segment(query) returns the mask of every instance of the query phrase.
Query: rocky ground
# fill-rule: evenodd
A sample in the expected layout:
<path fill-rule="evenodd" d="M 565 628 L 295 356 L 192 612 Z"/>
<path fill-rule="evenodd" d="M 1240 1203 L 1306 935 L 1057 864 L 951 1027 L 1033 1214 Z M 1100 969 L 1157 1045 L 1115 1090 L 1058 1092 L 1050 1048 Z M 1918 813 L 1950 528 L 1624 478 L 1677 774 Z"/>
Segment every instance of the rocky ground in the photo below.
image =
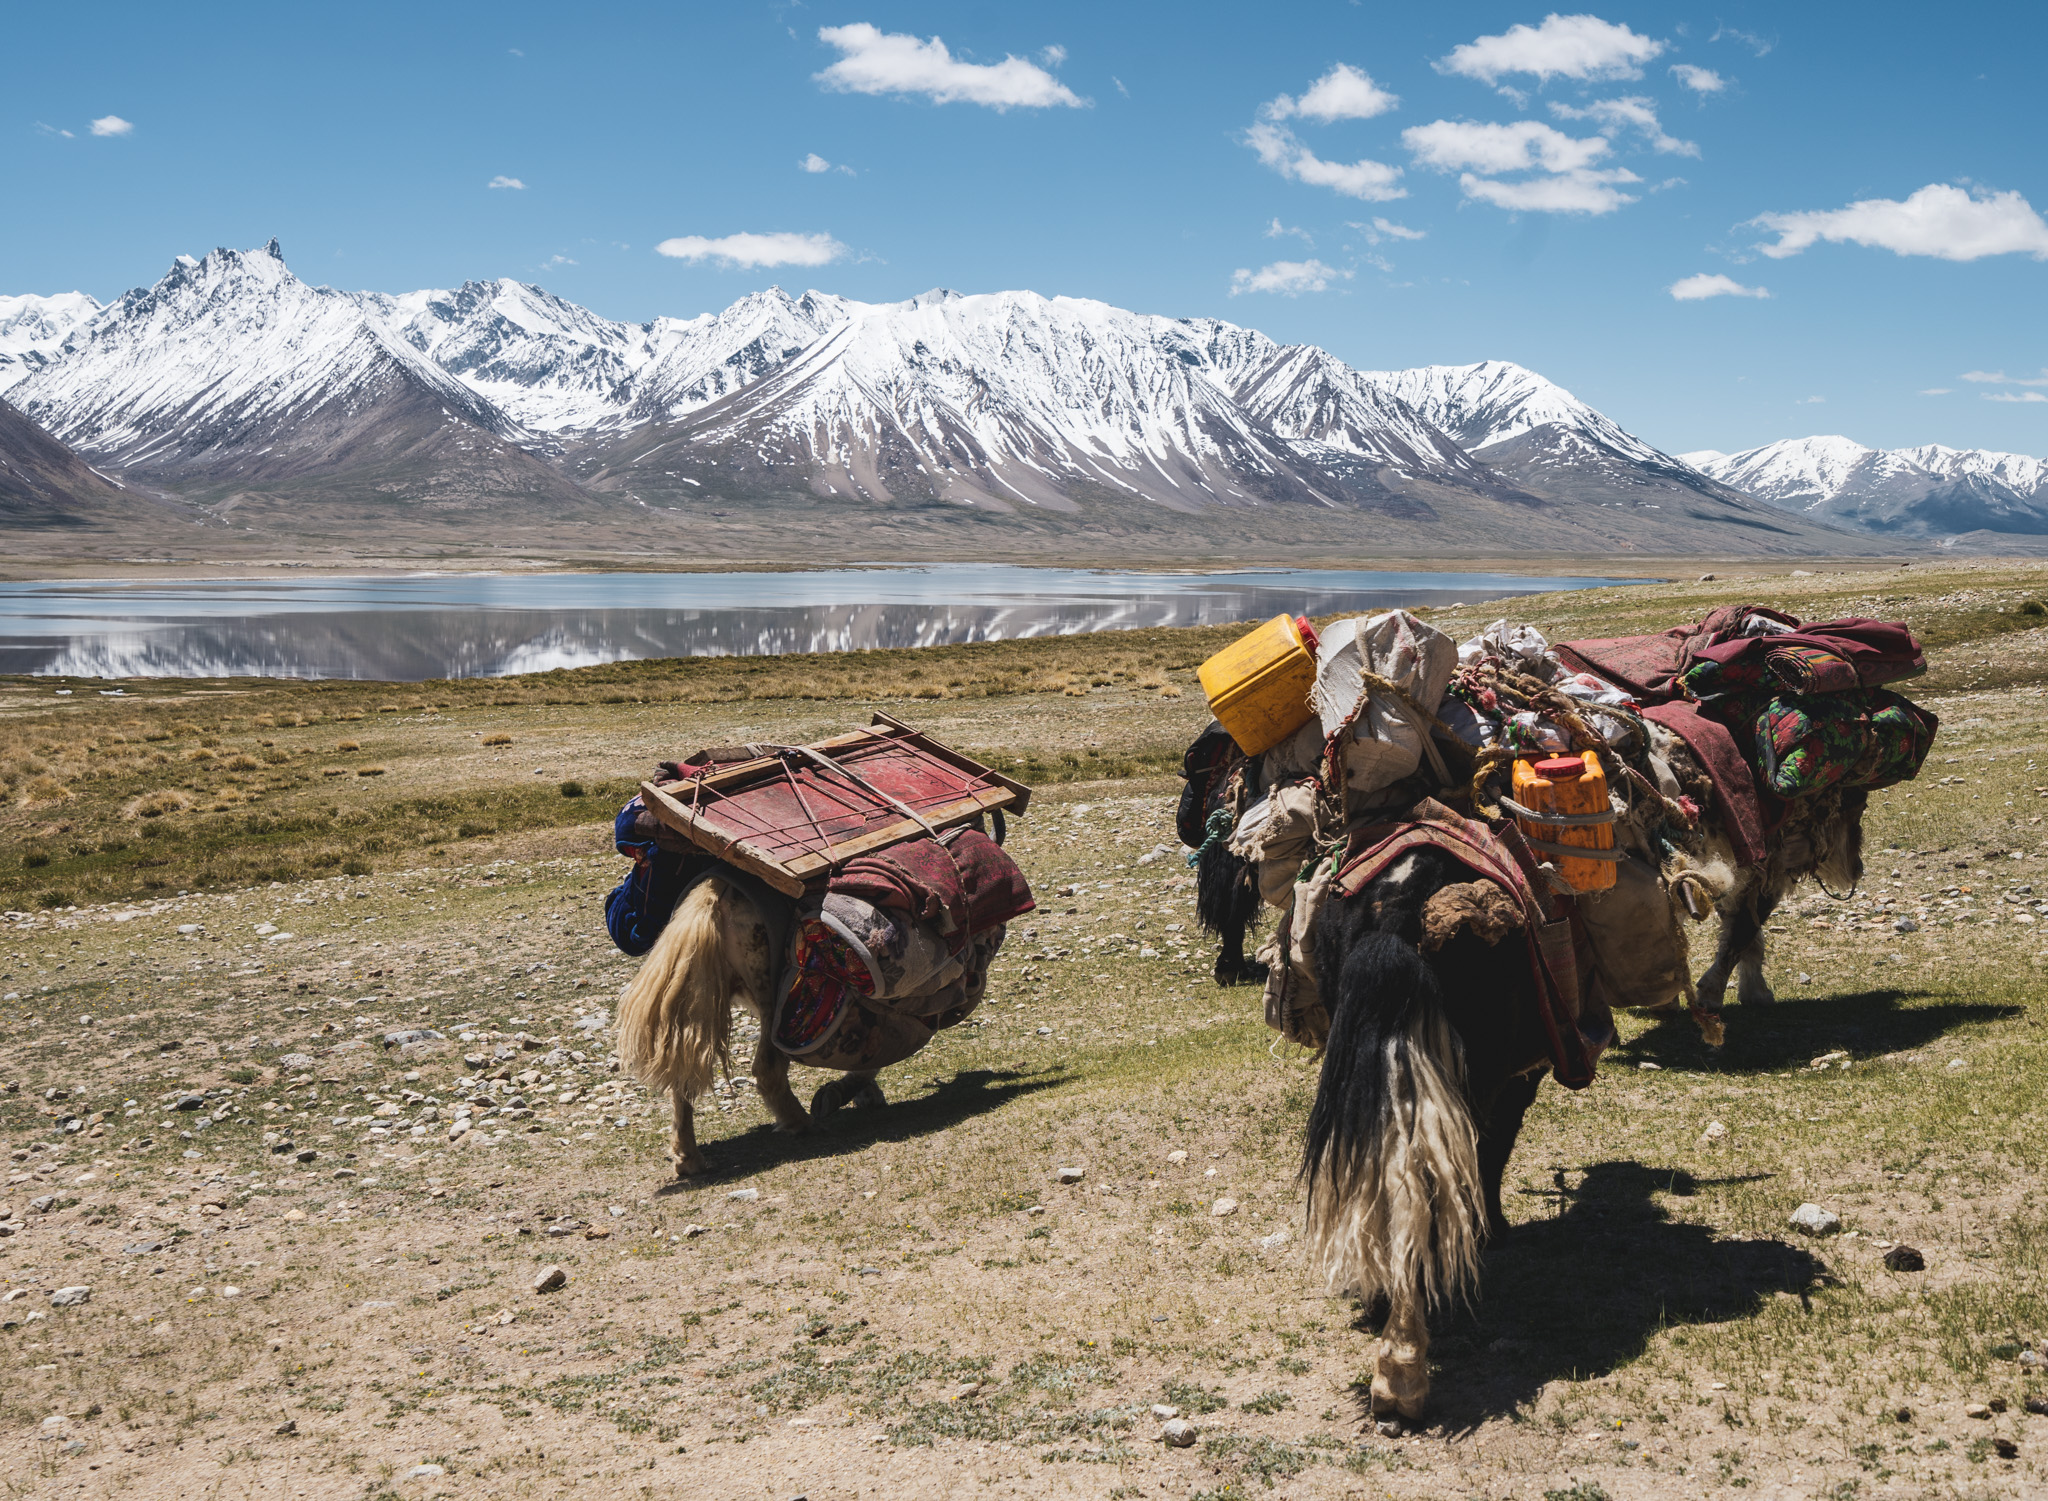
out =
<path fill-rule="evenodd" d="M 621 867 L 594 821 L 494 834 L 314 878 L 13 911 L 0 938 L 0 1128 L 13 1159 L 0 1206 L 0 1339 L 13 1378 L 0 1394 L 0 1476 L 17 1495 L 550 1496 L 596 1484 L 648 1496 L 1364 1496 L 1505 1498 L 2027 1496 L 2048 1490 L 2042 1183 L 2048 904 L 2047 633 L 2019 611 L 2048 577 L 1989 565 L 1918 578 L 1823 575 L 1546 599 L 1516 610 L 1566 634 L 1611 634 L 1743 596 L 1813 615 L 1892 613 L 1941 643 L 1916 695 L 1945 721 L 1928 770 L 1874 805 L 1869 878 L 1851 899 L 1804 888 L 1770 935 L 1778 1005 L 1731 1009 L 1726 1049 L 1711 1055 L 1684 1020 L 1629 1019 L 1590 1090 L 1544 1089 L 1509 1173 L 1511 1233 L 1490 1251 L 1480 1298 L 1438 1317 L 1430 1426 L 1384 1436 L 1361 1405 L 1373 1339 L 1356 1306 L 1309 1283 L 1299 1253 L 1295 1156 L 1316 1060 L 1272 1041 L 1253 990 L 1217 990 L 1170 825 L 1175 783 L 1132 757 L 1128 777 L 1048 785 L 1011 834 L 1041 905 L 1012 931 L 982 1013 L 882 1079 L 891 1104 L 778 1136 L 742 1080 L 701 1112 L 713 1177 L 680 1185 L 665 1175 L 666 1107 L 611 1070 L 609 1017 L 631 965 L 603 937 L 599 906 Z M 485 706 L 377 725 L 381 784 L 438 775 L 471 789 L 630 770 L 687 742 L 811 733 L 864 717 L 862 705 L 789 700 L 730 706 Z M 893 705 L 945 737 L 1047 759 L 1185 740 L 1200 702 L 1116 682 L 1084 690 Z M 109 706 L 18 695 L 0 709 L 17 734 L 82 736 Z M 255 704 L 210 700 L 225 755 Z M 80 782 L 66 819 L 138 792 Z M 285 725 L 262 732 L 294 756 L 333 729 Z M 1840 1222 L 1811 1236 L 1789 1222 L 1809 1202 Z M 514 735 L 508 756 L 462 750 L 470 736 Z M 49 807 L 10 815 L 46 832 Z"/>

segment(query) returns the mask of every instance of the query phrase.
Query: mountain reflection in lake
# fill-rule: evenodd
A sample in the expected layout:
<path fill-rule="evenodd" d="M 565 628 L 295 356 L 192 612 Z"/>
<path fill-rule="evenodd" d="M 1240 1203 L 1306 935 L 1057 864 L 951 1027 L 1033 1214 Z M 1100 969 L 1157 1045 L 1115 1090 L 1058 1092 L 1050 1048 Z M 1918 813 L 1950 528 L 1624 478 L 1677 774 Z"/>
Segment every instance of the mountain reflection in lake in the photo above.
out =
<path fill-rule="evenodd" d="M 1316 570 L 1186 574 L 1123 573 L 984 565 L 936 565 L 918 568 L 709 574 L 424 575 L 399 577 L 197 581 L 0 583 L 0 672 L 113 678 L 150 676 L 335 678 L 392 681 L 506 675 L 624 660 L 691 655 L 752 655 L 937 645 L 1153 626 L 1181 626 L 1452 602 L 1623 582 L 1608 578 Z"/>

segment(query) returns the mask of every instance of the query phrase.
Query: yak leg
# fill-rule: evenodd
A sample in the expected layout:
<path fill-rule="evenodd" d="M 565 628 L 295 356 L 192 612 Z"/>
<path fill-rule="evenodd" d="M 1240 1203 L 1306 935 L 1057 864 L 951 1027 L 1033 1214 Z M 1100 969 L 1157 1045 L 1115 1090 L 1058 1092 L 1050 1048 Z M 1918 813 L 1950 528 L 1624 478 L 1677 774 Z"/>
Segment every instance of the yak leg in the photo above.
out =
<path fill-rule="evenodd" d="M 1427 1359 L 1428 1333 L 1424 1305 L 1416 1290 L 1403 1288 L 1393 1299 L 1376 1358 L 1371 1390 L 1372 1411 L 1378 1416 L 1420 1421 L 1430 1391 Z"/>
<path fill-rule="evenodd" d="M 1743 1005 L 1767 1005 L 1775 1003 L 1775 994 L 1764 973 L 1765 951 L 1763 929 L 1782 896 L 1782 892 L 1768 888 L 1758 893 L 1755 903 L 1756 933 L 1749 945 L 1739 954 L 1736 967 L 1737 998 Z"/>
<path fill-rule="evenodd" d="M 1762 956 L 1761 936 L 1762 925 L 1756 914 L 1755 893 L 1746 892 L 1720 907 L 1720 930 L 1714 959 L 1698 981 L 1696 992 L 1700 1005 L 1709 1012 L 1720 1011 L 1729 978 L 1737 965 L 1753 953 L 1760 971 Z"/>
<path fill-rule="evenodd" d="M 1526 1112 L 1534 1100 L 1544 1071 L 1540 1069 L 1508 1079 L 1496 1094 L 1477 1143 L 1477 1155 L 1484 1196 L 1488 1235 L 1502 1235 L 1509 1229 L 1502 1203 L 1502 1187 L 1505 1171 Z"/>
<path fill-rule="evenodd" d="M 862 1108 L 876 1108 L 886 1104 L 886 1099 L 875 1080 L 875 1073 L 870 1071 L 844 1074 L 825 1083 L 814 1095 L 811 1107 L 812 1118 L 817 1121 L 848 1104 Z"/>
<path fill-rule="evenodd" d="M 772 1047 L 764 1037 L 755 1054 L 752 1071 L 759 1095 L 774 1117 L 778 1131 L 797 1134 L 807 1129 L 812 1121 L 789 1086 L 789 1058 Z"/>
<path fill-rule="evenodd" d="M 673 1127 L 670 1148 L 670 1155 L 679 1178 L 696 1176 L 706 1172 L 706 1164 L 697 1143 L 694 1129 L 693 1108 L 687 1096 L 681 1090 L 673 1091 Z"/>

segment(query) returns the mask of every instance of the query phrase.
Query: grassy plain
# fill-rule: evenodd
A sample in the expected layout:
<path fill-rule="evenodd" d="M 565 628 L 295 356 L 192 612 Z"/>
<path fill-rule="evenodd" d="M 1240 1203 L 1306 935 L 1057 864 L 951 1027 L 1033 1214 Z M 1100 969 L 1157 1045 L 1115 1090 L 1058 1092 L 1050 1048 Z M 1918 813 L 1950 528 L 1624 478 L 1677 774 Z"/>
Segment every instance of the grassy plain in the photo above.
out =
<path fill-rule="evenodd" d="M 1170 826 L 1178 752 L 1206 716 L 1190 669 L 1230 632 L 1160 632 L 830 658 L 640 663 L 514 680 L 410 685 L 0 682 L 1 1131 L 13 1158 L 2 1194 L 0 1482 L 20 1496 L 553 1496 L 598 1485 L 631 1496 L 1383 1496 L 1508 1498 L 2026 1496 L 2048 1490 L 2048 1383 L 2015 1358 L 2048 1333 L 2042 1092 L 2048 1084 L 2048 624 L 2048 572 L 2025 564 L 1919 565 L 1532 598 L 1502 608 L 1559 638 L 1659 628 L 1733 599 L 1912 621 L 1935 665 L 1913 692 L 1944 717 L 1929 769 L 1873 808 L 1870 875 L 1853 901 L 1805 888 L 1771 933 L 1778 1006 L 1732 1010 L 1726 1051 L 1712 1057 L 1683 1022 L 1632 1019 L 1590 1090 L 1544 1089 L 1510 1171 L 1511 1235 L 1491 1250 L 1481 1298 L 1439 1318 L 1434 1427 L 1390 1440 L 1365 1423 L 1359 1387 L 1372 1347 L 1356 1308 L 1304 1280 L 1292 1169 L 1315 1063 L 1271 1041 L 1252 990 L 1217 991 Z M 608 1071 L 606 1020 L 631 966 L 602 935 L 609 814 L 653 761 L 711 742 L 813 739 L 877 707 L 983 752 L 1043 789 L 1011 838 L 1042 903 L 1012 934 L 978 1018 L 882 1077 L 892 1105 L 778 1137 L 745 1087 L 726 1088 L 703 1115 L 713 1180 L 664 1179 L 665 1109 Z M 1785 1222 L 1808 1199 L 1841 1213 L 1846 1234 L 1808 1242 Z M 1202 1427 L 1194 1448 L 1163 1448 L 1152 1404 L 1174 1404 Z M 1924 1272 L 1886 1270 L 1887 1242 L 1922 1250 Z M 449 1141 L 455 1105 L 481 1091 L 475 1128 Z M 1502 610 L 1435 611 L 1459 635 Z"/>

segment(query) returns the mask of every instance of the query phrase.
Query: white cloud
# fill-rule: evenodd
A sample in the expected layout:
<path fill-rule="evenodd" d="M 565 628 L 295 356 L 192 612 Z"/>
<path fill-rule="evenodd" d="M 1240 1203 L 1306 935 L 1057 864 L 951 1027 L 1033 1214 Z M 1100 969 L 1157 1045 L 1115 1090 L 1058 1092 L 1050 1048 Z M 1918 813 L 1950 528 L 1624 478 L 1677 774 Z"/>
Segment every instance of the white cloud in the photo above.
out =
<path fill-rule="evenodd" d="M 1333 279 L 1350 279 L 1352 272 L 1333 268 L 1315 259 L 1302 262 L 1277 261 L 1256 271 L 1240 268 L 1233 272 L 1229 295 L 1258 292 L 1270 292 L 1290 296 L 1326 290 Z"/>
<path fill-rule="evenodd" d="M 1366 159 L 1350 164 L 1328 162 L 1319 158 L 1284 127 L 1263 122 L 1252 125 L 1245 142 L 1253 148 L 1263 163 L 1283 176 L 1312 185 L 1328 187 L 1339 193 L 1367 201 L 1388 201 L 1405 197 L 1406 190 L 1397 185 L 1402 169 Z"/>
<path fill-rule="evenodd" d="M 1067 50 L 1063 45 L 1053 44 L 1041 49 L 1040 58 L 1048 68 L 1055 68 L 1063 64 L 1068 56 Z"/>
<path fill-rule="evenodd" d="M 1513 211 L 1604 215 L 1636 199 L 1622 192 L 1614 185 L 1639 182 L 1637 175 L 1622 168 L 1603 171 L 1579 171 L 1509 183 L 1467 174 L 1460 175 L 1460 187 L 1467 197 Z"/>
<path fill-rule="evenodd" d="M 1825 396 L 1817 395 L 1802 399 L 1795 403 L 1800 405 L 1817 404 L 1826 404 L 1827 400 Z"/>
<path fill-rule="evenodd" d="M 134 129 L 132 122 L 112 114 L 97 118 L 90 122 L 91 135 L 98 137 L 117 137 L 129 135 Z"/>
<path fill-rule="evenodd" d="M 807 173 L 820 174 L 830 171 L 833 164 L 813 151 L 798 161 L 799 169 Z"/>
<path fill-rule="evenodd" d="M 2020 392 L 1982 392 L 1983 399 L 2000 402 L 2013 403 L 2048 403 L 2048 395 L 2038 391 L 2029 390 Z"/>
<path fill-rule="evenodd" d="M 867 22 L 819 29 L 819 39 L 844 55 L 814 77 L 827 87 L 839 92 L 924 95 L 936 103 L 969 102 L 1003 111 L 1013 107 L 1083 106 L 1087 103 L 1037 64 L 1010 54 L 998 64 L 974 64 L 956 60 L 938 36 L 926 42 L 913 35 L 885 33 Z"/>
<path fill-rule="evenodd" d="M 1931 183 L 1901 201 L 1877 199 L 1859 201 L 1839 210 L 1761 215 L 1751 222 L 1781 235 L 1776 243 L 1757 247 L 1767 256 L 1782 258 L 1797 254 L 1819 241 L 1848 242 L 1890 250 L 1899 255 L 1924 255 L 1955 261 L 1971 261 L 1985 256 L 2021 253 L 2048 260 L 2048 224 L 2017 191 L 1989 192 Z"/>
<path fill-rule="evenodd" d="M 1111 81 L 1121 95 L 1127 99 L 1131 97 L 1130 92 L 1128 89 L 1117 76 L 1111 74 Z"/>
<path fill-rule="evenodd" d="M 1698 94 L 1710 94 L 1722 92 L 1727 86 L 1727 81 L 1719 74 L 1713 70 L 1690 64 L 1672 64 L 1670 71 L 1682 86 Z"/>
<path fill-rule="evenodd" d="M 2044 368 L 2043 373 L 2036 377 L 2011 377 L 2002 371 L 1996 372 L 1974 371 L 1966 372 L 1959 377 L 1968 382 L 1982 384 L 2008 384 L 2024 386 L 2048 386 L 2048 368 Z"/>
<path fill-rule="evenodd" d="M 1284 225 L 1276 215 L 1263 233 L 1266 238 L 1278 238 L 1286 236 L 1299 237 L 1312 248 L 1315 241 L 1310 233 L 1298 227 Z"/>
<path fill-rule="evenodd" d="M 1600 137 L 1577 139 L 1539 122 L 1525 121 L 1503 124 L 1440 120 L 1403 131 L 1402 140 L 1419 164 L 1443 170 L 1466 168 L 1489 174 L 1540 168 L 1554 173 L 1581 170 L 1608 153 L 1608 143 Z"/>
<path fill-rule="evenodd" d="M 1379 245 L 1383 240 L 1414 241 L 1426 238 L 1426 232 L 1413 229 L 1381 217 L 1376 217 L 1366 224 L 1347 220 L 1347 226 L 1360 232 L 1369 245 Z"/>
<path fill-rule="evenodd" d="M 1775 40 L 1767 40 L 1754 33 L 1738 29 L 1719 25 L 1708 41 L 1717 43 L 1725 37 L 1749 47 L 1759 57 L 1766 55 L 1775 47 Z"/>
<path fill-rule="evenodd" d="M 751 268 L 790 265 L 817 267 L 828 264 L 847 254 L 849 248 L 825 234 L 780 233 L 742 233 L 716 238 L 686 236 L 667 239 L 655 246 L 657 254 L 690 262 L 717 261 L 721 266 Z"/>
<path fill-rule="evenodd" d="M 1496 85 L 1503 76 L 1526 73 L 1545 83 L 1554 76 L 1583 81 L 1640 78 L 1642 65 L 1663 53 L 1666 44 L 1591 15 L 1562 16 L 1552 13 L 1537 27 L 1517 23 L 1501 35 L 1481 37 L 1458 47 L 1435 65 L 1438 70 Z"/>
<path fill-rule="evenodd" d="M 1951 388 L 1926 388 L 1919 391 L 1918 394 L 1933 396 L 1941 396 L 1953 393 Z"/>
<path fill-rule="evenodd" d="M 1723 296 L 1768 299 L 1770 295 L 1766 288 L 1746 286 L 1723 274 L 1700 273 L 1681 279 L 1668 288 L 1670 295 L 1678 301 L 1697 301 Z"/>
<path fill-rule="evenodd" d="M 1698 157 L 1701 151 L 1696 144 L 1673 137 L 1662 129 L 1652 100 L 1641 96 L 1626 97 L 1593 102 L 1580 109 L 1554 101 L 1550 106 L 1552 113 L 1563 119 L 1595 121 L 1602 133 L 1611 137 L 1624 129 L 1635 129 L 1647 136 L 1653 149 L 1661 153 Z"/>
<path fill-rule="evenodd" d="M 1261 108 L 1261 113 L 1266 119 L 1277 120 L 1300 116 L 1328 123 L 1343 119 L 1367 119 L 1389 112 L 1398 107 L 1398 97 L 1384 90 L 1365 73 L 1346 64 L 1337 63 L 1298 99 L 1283 93 Z"/>
<path fill-rule="evenodd" d="M 518 178 L 503 175 L 499 175 L 492 178 L 487 185 L 489 189 L 498 189 L 525 190 L 526 184 Z"/>
<path fill-rule="evenodd" d="M 54 127 L 42 122 L 37 121 L 34 128 L 38 134 L 52 138 L 75 139 L 74 133 L 70 130 Z"/>

